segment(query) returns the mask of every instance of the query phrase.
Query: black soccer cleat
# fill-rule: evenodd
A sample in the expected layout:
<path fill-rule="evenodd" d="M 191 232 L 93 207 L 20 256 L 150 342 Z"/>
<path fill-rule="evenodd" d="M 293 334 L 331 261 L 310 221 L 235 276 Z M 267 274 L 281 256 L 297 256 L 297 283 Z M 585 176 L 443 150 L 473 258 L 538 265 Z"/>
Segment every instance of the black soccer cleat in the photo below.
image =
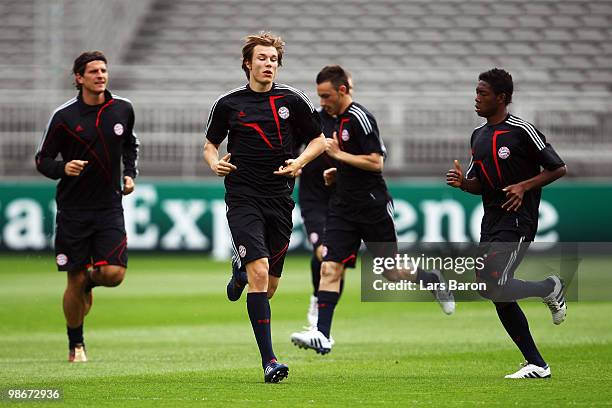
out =
<path fill-rule="evenodd" d="M 288 376 L 288 372 L 289 370 L 288 366 L 277 362 L 276 360 L 272 360 L 272 361 L 268 363 L 264 369 L 264 381 L 267 383 L 277 383 L 281 381 Z"/>
<path fill-rule="evenodd" d="M 231 301 L 236 301 L 240 298 L 242 293 L 248 282 L 247 273 L 239 270 L 238 266 L 234 263 L 232 263 L 232 276 L 230 280 L 227 285 L 227 298 Z"/>

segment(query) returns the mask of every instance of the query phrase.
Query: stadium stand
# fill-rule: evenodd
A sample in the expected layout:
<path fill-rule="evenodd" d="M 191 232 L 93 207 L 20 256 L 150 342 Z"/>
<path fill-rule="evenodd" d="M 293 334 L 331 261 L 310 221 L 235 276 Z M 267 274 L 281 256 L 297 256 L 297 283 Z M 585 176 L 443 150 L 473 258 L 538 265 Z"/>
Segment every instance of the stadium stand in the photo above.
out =
<path fill-rule="evenodd" d="M 352 71 L 356 84 L 356 99 L 370 108 L 377 117 L 390 153 L 387 169 L 392 176 L 437 176 L 456 158 L 467 160 L 467 136 L 479 120 L 471 111 L 476 74 L 497 65 L 510 70 L 517 84 L 513 112 L 536 124 L 548 136 L 568 162 L 573 176 L 612 176 L 609 155 L 611 141 L 612 47 L 612 1 L 488 0 L 444 1 L 407 0 L 287 1 L 271 6 L 265 1 L 154 0 L 112 1 L 103 2 L 68 0 L 6 0 L 0 4 L 0 89 L 1 175 L 34 175 L 30 155 L 52 108 L 71 96 L 69 68 L 71 59 L 82 49 L 103 49 L 111 60 L 111 88 L 135 101 L 138 127 L 143 140 L 142 174 L 153 176 L 190 177 L 208 174 L 200 159 L 202 125 L 215 96 L 245 81 L 240 66 L 241 37 L 268 28 L 287 40 L 286 61 L 278 80 L 306 90 L 315 100 L 313 78 L 322 66 L 337 62 Z"/>

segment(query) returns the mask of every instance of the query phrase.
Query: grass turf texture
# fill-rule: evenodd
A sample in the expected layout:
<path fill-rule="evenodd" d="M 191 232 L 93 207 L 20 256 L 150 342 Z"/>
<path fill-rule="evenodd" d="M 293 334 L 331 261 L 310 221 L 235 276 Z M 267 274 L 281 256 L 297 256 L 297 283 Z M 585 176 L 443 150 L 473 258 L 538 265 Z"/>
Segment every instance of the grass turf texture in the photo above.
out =
<path fill-rule="evenodd" d="M 294 347 L 289 341 L 289 334 L 303 327 L 310 293 L 309 260 L 305 257 L 289 256 L 278 293 L 272 301 L 273 340 L 279 360 L 290 365 L 290 377 L 279 384 L 264 384 L 259 356 L 247 316 L 244 298 L 234 304 L 225 300 L 225 285 L 230 275 L 228 262 L 218 262 L 192 255 L 132 255 L 126 280 L 118 289 L 95 288 L 93 308 L 84 327 L 90 363 L 67 364 L 67 344 L 60 299 L 65 283 L 64 274 L 55 272 L 52 255 L 4 255 L 0 257 L 0 389 L 15 388 L 61 388 L 64 394 L 62 405 L 169 406 L 193 405 L 234 406 L 461 406 L 554 406 L 563 405 L 592 406 L 611 405 L 612 302 L 570 302 L 568 320 L 560 327 L 552 325 L 549 310 L 539 302 L 523 302 L 535 339 L 552 370 L 553 379 L 514 381 L 502 379 L 504 375 L 516 370 L 523 358 L 502 329 L 492 305 L 484 302 L 459 303 L 455 316 L 446 317 L 435 303 L 360 303 L 358 270 L 349 272 L 347 288 L 336 311 L 332 333 L 337 345 L 326 357 Z"/>

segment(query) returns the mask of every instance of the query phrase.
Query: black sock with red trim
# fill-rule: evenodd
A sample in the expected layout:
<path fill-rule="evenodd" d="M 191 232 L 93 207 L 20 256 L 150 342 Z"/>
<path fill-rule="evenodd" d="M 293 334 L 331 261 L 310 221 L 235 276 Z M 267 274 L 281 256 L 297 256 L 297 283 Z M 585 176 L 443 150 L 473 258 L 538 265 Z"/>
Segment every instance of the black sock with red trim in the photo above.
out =
<path fill-rule="evenodd" d="M 80 345 L 84 344 L 83 331 L 83 324 L 81 324 L 81 325 L 75 328 L 71 328 L 67 326 L 67 333 L 69 341 L 69 349 L 71 349 L 80 344 Z"/>
<path fill-rule="evenodd" d="M 272 360 L 276 359 L 272 346 L 270 321 L 271 313 L 268 297 L 266 292 L 252 292 L 247 294 L 247 307 L 248 313 L 256 340 L 258 345 L 262 360 L 262 367 L 265 367 Z"/>
<path fill-rule="evenodd" d="M 530 332 L 528 322 L 518 303 L 514 302 L 495 302 L 496 310 L 499 318 L 507 332 L 520 350 L 527 362 L 542 367 L 546 367 L 546 363 L 537 348 Z"/>
<path fill-rule="evenodd" d="M 318 297 L 318 290 L 320 279 L 321 261 L 319 261 L 316 255 L 312 255 L 310 264 L 311 268 L 311 278 L 313 286 L 313 296 Z"/>
<path fill-rule="evenodd" d="M 339 292 L 323 291 L 320 290 L 318 293 L 318 321 L 317 326 L 318 330 L 328 338 L 330 337 L 331 326 L 332 322 L 333 314 L 339 298 Z"/>

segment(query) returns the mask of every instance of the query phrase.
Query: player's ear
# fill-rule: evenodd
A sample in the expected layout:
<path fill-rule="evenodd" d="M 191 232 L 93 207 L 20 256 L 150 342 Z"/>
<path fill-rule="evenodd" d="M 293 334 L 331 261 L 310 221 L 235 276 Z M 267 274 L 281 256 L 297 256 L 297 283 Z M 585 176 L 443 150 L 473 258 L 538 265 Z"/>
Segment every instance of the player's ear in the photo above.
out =
<path fill-rule="evenodd" d="M 347 87 L 344 85 L 340 85 L 338 89 L 338 92 L 345 94 L 347 94 Z"/>
<path fill-rule="evenodd" d="M 83 85 L 83 77 L 78 73 L 76 74 L 75 75 L 75 82 L 78 84 Z"/>

